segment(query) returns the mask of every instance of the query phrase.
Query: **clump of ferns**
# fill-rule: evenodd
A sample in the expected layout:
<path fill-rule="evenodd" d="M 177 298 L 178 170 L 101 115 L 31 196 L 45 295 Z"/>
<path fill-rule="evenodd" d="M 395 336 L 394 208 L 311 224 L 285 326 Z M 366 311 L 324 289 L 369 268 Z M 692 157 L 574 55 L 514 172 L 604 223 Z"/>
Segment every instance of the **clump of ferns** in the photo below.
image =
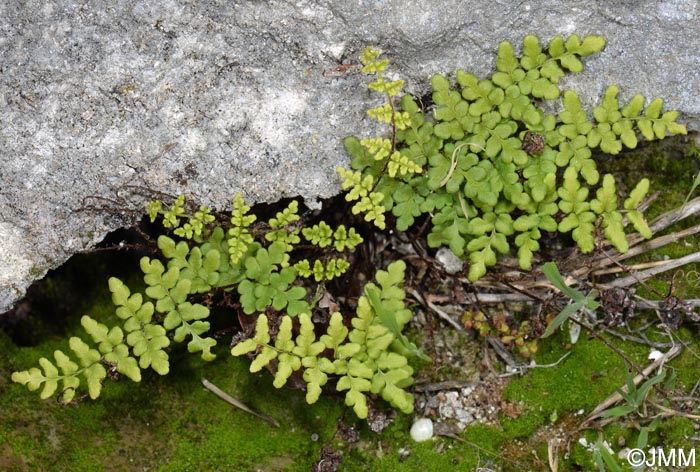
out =
<path fill-rule="evenodd" d="M 622 108 L 617 98 L 619 88 L 611 85 L 590 118 L 575 91 L 561 91 L 557 83 L 563 74 L 582 71 L 581 58 L 602 50 L 606 41 L 600 36 L 553 38 L 545 48 L 534 35 L 524 39 L 520 58 L 506 40 L 499 45 L 495 72 L 488 80 L 457 70 L 455 86 L 439 74 L 432 77 L 434 110 L 427 114 L 408 94 L 396 101 L 405 82 L 386 78 L 387 60 L 371 47 L 362 54 L 363 71 L 377 77 L 368 87 L 384 96 L 385 103 L 368 111 L 369 116 L 391 126 L 390 138 L 345 139 L 353 170 L 337 168 L 353 212 L 383 231 L 390 211 L 398 231 L 406 231 L 421 216 L 432 225 L 426 241 L 431 248 L 448 246 L 456 256 L 469 258 L 469 279 L 476 282 L 497 261 L 497 255 L 516 251 L 521 270 L 531 269 L 543 232 L 569 234 L 583 253 L 594 250 L 598 229 L 619 252 L 628 251 L 627 223 L 647 239 L 652 234 L 639 207 L 649 189 L 649 181 L 643 178 L 621 204 L 613 175 L 600 176 L 591 151 L 597 148 L 611 155 L 636 146 L 640 137 L 649 140 L 687 132 L 674 111 L 662 112 L 663 102 L 657 98 L 648 104 L 637 94 Z M 41 357 L 39 367 L 13 373 L 12 379 L 47 398 L 59 391 L 62 401 L 70 402 L 81 388 L 96 399 L 109 372 L 116 372 L 139 382 L 142 370 L 150 368 L 163 375 L 170 371 L 169 345 L 187 342 L 187 350 L 210 362 L 217 341 L 210 334 L 210 309 L 203 296 L 216 291 L 237 295 L 242 316 L 255 316 L 255 329 L 231 349 L 232 355 L 250 354 L 252 372 L 276 364 L 274 385 L 281 387 L 298 371 L 307 387 L 307 401 L 314 402 L 331 378 L 359 418 L 367 417 L 369 396 L 380 396 L 407 414 L 413 410 L 413 398 L 407 389 L 413 382 L 411 360 L 427 358 L 402 332 L 412 315 L 404 303 L 405 263 L 395 261 L 364 285 L 354 313 L 331 312 L 327 325 L 315 326 L 312 316 L 325 284 L 349 271 L 346 255 L 364 241 L 355 227 L 302 221 L 297 200 L 262 223 L 238 194 L 226 219 L 204 206 L 191 206 L 180 196 L 168 205 L 156 200 L 147 207 L 152 221 L 159 218 L 172 235 L 161 235 L 156 241 L 162 257 L 142 257 L 140 265 L 146 290 L 134 293 L 118 277 L 108 279 L 119 324 L 110 327 L 86 315 L 80 321 L 89 338 L 70 337 L 68 353 L 56 349 L 53 360 Z M 466 320 L 479 330 L 517 345 L 526 356 L 537 348 L 526 341 L 526 327 L 512 328 L 505 317 L 487 325 L 478 313 Z M 541 103 L 562 97 L 563 110 L 556 114 L 545 113 Z M 307 244 L 315 251 L 299 250 Z"/>
<path fill-rule="evenodd" d="M 237 194 L 226 226 L 219 224 L 213 212 L 204 206 L 188 212 L 184 197 L 179 197 L 168 206 L 157 200 L 148 206 L 152 222 L 159 218 L 173 236 L 161 235 L 157 242 L 162 258 L 143 257 L 140 262 L 146 287 L 143 293 L 133 293 L 119 278 L 109 278 L 109 286 L 120 324 L 110 327 L 88 316 L 82 317 L 81 324 L 89 337 L 88 341 L 76 336 L 69 340 L 70 351 L 55 350 L 53 361 L 42 357 L 39 361 L 40 367 L 14 373 L 12 378 L 32 390 L 42 388 L 41 398 L 49 398 L 61 385 L 60 396 L 66 402 L 73 400 L 77 391 L 86 385 L 90 398 L 98 398 L 109 369 L 140 382 L 142 369 L 151 368 L 163 376 L 171 370 L 168 349 L 173 343 L 187 342 L 188 351 L 201 354 L 202 360 L 213 361 L 216 340 L 210 333 L 210 305 L 204 301 L 207 294 L 219 291 L 237 294 L 242 319 L 249 317 L 256 327 L 250 338 L 234 345 L 231 355 L 250 354 L 254 359 L 251 372 L 267 367 L 275 372 L 275 386 L 282 387 L 297 370 L 305 383 L 309 403 L 315 402 L 329 379 L 336 379 L 336 390 L 345 392 L 346 402 L 362 419 L 368 415 L 368 395 L 379 395 L 401 411 L 412 412 L 414 398 L 404 389 L 412 383 L 413 370 L 408 361 L 411 356 L 426 357 L 400 332 L 412 316 L 404 305 L 405 293 L 402 288 L 405 265 L 396 262 L 375 275 L 379 284 L 368 283 L 358 301 L 355 315 L 343 315 L 338 311 L 333 312 L 324 326 L 316 326 L 311 320 L 325 283 L 341 276 L 350 268 L 345 256 L 364 241 L 357 231 L 342 224 L 332 227 L 323 221 L 307 225 L 300 224 L 299 205 L 294 200 L 263 224 L 255 224 L 257 217 Z M 298 257 L 298 253 L 313 254 L 314 258 Z M 303 246 L 312 247 L 313 251 L 296 251 Z M 316 332 L 326 332 L 317 339 Z"/>
<path fill-rule="evenodd" d="M 456 256 L 469 259 L 469 280 L 478 281 L 497 260 L 497 255 L 515 251 L 521 269 L 530 270 L 543 233 L 570 234 L 583 254 L 594 250 L 598 228 L 616 249 L 625 253 L 629 247 L 625 226 L 629 224 L 646 239 L 652 234 L 639 208 L 649 190 L 649 179 L 642 179 L 621 204 L 613 175 L 600 175 L 591 153 L 595 148 L 613 156 L 625 148 L 635 148 L 640 139 L 662 139 L 667 135 L 686 134 L 686 127 L 676 122 L 677 111 L 662 111 L 663 102 L 659 97 L 648 103 L 639 93 L 621 107 L 618 86 L 607 87 L 601 104 L 592 110 L 592 120 L 575 91 L 559 89 L 559 77 L 584 69 L 580 59 L 602 50 L 606 42 L 600 35 L 556 37 L 544 47 L 535 35 L 525 36 L 520 57 L 508 41 L 499 43 L 495 74 L 485 80 L 458 69 L 455 84 L 438 73 L 432 79 L 434 110 L 423 110 L 412 96 L 405 95 L 396 103 L 405 82 L 386 80 L 387 59 L 379 59 L 379 51 L 369 48 L 362 54 L 363 71 L 377 77 L 368 87 L 382 95 L 386 103 L 367 112 L 374 120 L 391 125 L 390 136 L 360 139 L 350 137 L 345 140 L 346 151 L 353 157 L 350 169 L 338 168 L 347 200 L 354 203 L 352 211 L 384 230 L 390 213 L 399 232 L 408 230 L 420 218 L 426 216 L 431 228 L 426 241 L 431 248 L 448 246 Z M 545 111 L 542 103 L 561 99 L 563 109 L 555 115 Z"/>

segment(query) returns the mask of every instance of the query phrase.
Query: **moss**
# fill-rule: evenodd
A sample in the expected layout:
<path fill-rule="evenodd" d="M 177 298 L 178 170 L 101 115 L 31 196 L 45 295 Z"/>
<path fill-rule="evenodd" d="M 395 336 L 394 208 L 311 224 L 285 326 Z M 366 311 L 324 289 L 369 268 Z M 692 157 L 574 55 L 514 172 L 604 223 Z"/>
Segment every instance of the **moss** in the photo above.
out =
<path fill-rule="evenodd" d="M 449 438 L 439 438 L 435 440 L 418 443 L 412 441 L 404 433 L 402 441 L 393 442 L 379 438 L 349 450 L 344 454 L 341 470 L 398 470 L 408 472 L 424 472 L 428 470 L 473 470 L 479 463 L 476 453 L 459 441 Z"/>
<path fill-rule="evenodd" d="M 677 416 L 668 419 L 661 424 L 657 430 L 657 433 L 660 439 L 660 443 L 673 447 L 694 447 L 696 443 L 690 440 L 696 433 L 693 421 L 687 418 Z"/>
<path fill-rule="evenodd" d="M 82 471 L 153 469 L 156 464 L 167 470 L 217 469 L 246 470 L 308 470 L 318 455 L 320 446 L 309 439 L 316 432 L 324 441 L 331 437 L 343 407 L 332 399 L 321 399 L 313 408 L 305 404 L 303 392 L 273 389 L 269 372 L 250 376 L 247 360 L 230 358 L 226 345 L 218 348 L 219 359 L 210 364 L 186 353 L 186 347 L 178 346 L 170 352 L 174 367 L 170 375 L 162 377 L 149 370 L 144 372 L 142 383 L 135 384 L 124 378 L 117 382 L 108 381 L 98 401 L 86 400 L 77 405 L 63 406 L 53 401 L 42 401 L 22 387 L 9 381 L 10 373 L 34 365 L 39 357 L 52 357 L 54 349 L 65 348 L 66 337 L 73 335 L 86 336 L 79 328 L 78 318 L 86 312 L 101 320 L 114 319 L 114 310 L 105 282 L 108 276 L 104 273 L 94 276 L 104 287 L 88 291 L 71 289 L 78 293 L 91 293 L 92 297 L 67 301 L 60 322 L 65 328 L 52 336 L 38 336 L 20 348 L 0 329 L 0 410 L 4 413 L 0 426 L 0 444 L 4 444 L 0 464 L 24 464 L 22 470 Z M 278 430 L 261 423 L 258 419 L 233 408 L 203 388 L 200 380 L 204 376 L 224 390 L 278 419 L 284 426 Z M 68 279 L 52 279 L 43 285 L 42 299 L 58 299 L 72 284 Z M 32 315 L 40 326 L 54 325 L 57 321 L 34 311 Z M 63 273 L 80 273 L 80 267 L 67 267 Z"/>
<path fill-rule="evenodd" d="M 504 400 L 512 402 L 520 402 L 526 405 L 526 411 L 519 417 L 506 423 L 504 427 L 509 437 L 523 437 L 532 434 L 539 426 L 548 422 L 553 415 L 561 416 L 566 413 L 574 413 L 580 410 L 589 411 L 618 387 L 625 383 L 626 368 L 624 362 L 619 356 L 601 342 L 582 335 L 577 343 L 568 350 L 563 345 L 564 334 L 541 343 L 540 352 L 537 359 L 538 364 L 547 364 L 555 362 L 569 351 L 569 356 L 553 368 L 531 369 L 527 376 L 511 382 L 504 391 Z M 641 353 L 642 349 L 635 349 Z"/>
<path fill-rule="evenodd" d="M 314 432 L 324 440 L 330 439 L 335 429 L 335 420 L 342 412 L 342 407 L 331 399 L 322 399 L 311 409 L 305 403 L 302 391 L 276 390 L 272 387 L 268 373 L 250 377 L 246 361 L 230 359 L 205 364 L 189 355 L 190 362 L 181 362 L 169 377 L 149 375 L 138 385 L 123 379 L 119 382 L 110 382 L 98 401 L 86 401 L 77 406 L 64 407 L 54 402 L 42 402 L 18 385 L 5 385 L 0 407 L 6 413 L 1 431 L 3 443 L 8 443 L 17 457 L 26 457 L 31 470 L 63 470 L 78 471 L 105 470 L 107 464 L 121 464 L 125 467 L 139 469 L 161 464 L 163 470 L 221 469 L 234 470 L 308 470 L 318 454 L 319 445 L 309 440 Z M 203 388 L 199 379 L 204 376 L 242 400 L 278 419 L 283 426 L 279 429 L 271 427 L 248 414 L 234 409 Z M 29 360 L 54 348 L 53 343 L 46 343 L 34 348 L 22 348 Z"/>
<path fill-rule="evenodd" d="M 586 447 L 577 442 L 572 445 L 568 460 L 561 465 L 570 467 L 561 469 L 565 470 L 576 470 L 593 471 L 597 470 L 592 452 Z M 594 444 L 597 440 L 597 432 L 590 432 L 582 436 L 586 438 L 587 444 Z"/>

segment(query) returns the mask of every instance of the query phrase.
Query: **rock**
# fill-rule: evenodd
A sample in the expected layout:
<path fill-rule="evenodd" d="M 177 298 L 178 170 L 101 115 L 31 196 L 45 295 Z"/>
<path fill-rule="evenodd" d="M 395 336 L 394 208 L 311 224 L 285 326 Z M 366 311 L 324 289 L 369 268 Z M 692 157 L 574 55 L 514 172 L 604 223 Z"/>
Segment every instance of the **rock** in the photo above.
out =
<path fill-rule="evenodd" d="M 427 418 L 420 418 L 414 422 L 410 430 L 410 434 L 413 440 L 417 442 L 427 441 L 433 437 L 433 423 L 431 419 Z"/>
<path fill-rule="evenodd" d="M 435 258 L 441 265 L 447 274 L 453 275 L 458 273 L 462 271 L 464 266 L 464 261 L 455 255 L 453 251 L 447 247 L 443 247 L 438 249 L 436 253 Z"/>
<path fill-rule="evenodd" d="M 348 162 L 340 141 L 347 135 L 367 136 L 378 128 L 363 114 L 365 109 L 378 103 L 361 75 L 323 76 L 341 63 L 354 62 L 365 45 L 374 44 L 385 50 L 393 65 L 392 71 L 407 80 L 407 92 L 425 94 L 432 73 L 452 74 L 459 66 L 483 76 L 492 71 L 498 42 L 506 38 L 518 46 L 525 34 L 536 33 L 546 40 L 557 34 L 602 34 L 609 40 L 605 51 L 585 60 L 585 72 L 565 79 L 563 84 L 578 91 L 587 106 L 595 102 L 607 84 L 619 84 L 623 101 L 639 91 L 648 97 L 664 96 L 668 107 L 682 111 L 681 119 L 695 130 L 700 123 L 698 56 L 700 7 L 694 0 L 657 0 L 581 3 L 574 0 L 503 2 L 453 0 L 429 3 L 410 0 L 358 4 L 340 1 L 190 2 L 118 0 L 89 6 L 72 1 L 1 2 L 0 71 L 0 313 L 8 309 L 31 283 L 78 251 L 93 246 L 109 231 L 134 222 L 153 192 L 184 193 L 207 205 L 224 209 L 239 190 L 250 203 L 300 195 L 309 203 L 340 191 L 334 168 Z"/>

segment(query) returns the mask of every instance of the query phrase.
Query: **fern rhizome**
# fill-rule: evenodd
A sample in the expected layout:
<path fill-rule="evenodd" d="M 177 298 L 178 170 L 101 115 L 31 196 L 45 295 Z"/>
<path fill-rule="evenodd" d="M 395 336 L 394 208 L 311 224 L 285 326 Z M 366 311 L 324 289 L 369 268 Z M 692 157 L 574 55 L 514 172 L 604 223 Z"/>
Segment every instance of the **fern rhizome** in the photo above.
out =
<path fill-rule="evenodd" d="M 344 146 L 352 157 L 351 169 L 337 169 L 353 212 L 383 230 L 388 224 L 406 232 L 418 218 L 428 214 L 432 226 L 426 241 L 431 248 L 449 247 L 455 255 L 469 259 L 469 279 L 478 280 L 497 260 L 497 255 L 516 250 L 521 269 L 530 269 L 543 232 L 569 233 L 583 252 L 593 251 L 598 228 L 621 253 L 627 251 L 626 221 L 647 238 L 651 231 L 638 207 L 649 190 L 649 181 L 643 178 L 619 207 L 615 179 L 610 174 L 600 177 L 591 153 L 595 147 L 611 155 L 636 146 L 640 136 L 648 140 L 686 132 L 673 111 L 662 112 L 662 101 L 657 98 L 645 106 L 645 98 L 637 94 L 623 108 L 617 99 L 618 87 L 609 86 L 591 121 L 575 91 L 560 92 L 558 81 L 563 74 L 582 71 L 581 58 L 600 51 L 606 43 L 601 36 L 553 38 L 545 49 L 535 35 L 524 38 L 521 58 L 508 41 L 499 44 L 496 71 L 489 80 L 458 70 L 455 85 L 439 74 L 432 78 L 434 108 L 429 113 L 407 94 L 398 99 L 405 82 L 386 80 L 387 60 L 371 47 L 362 54 L 363 71 L 377 78 L 368 87 L 384 97 L 384 104 L 369 110 L 367 115 L 390 126 L 390 135 L 367 139 L 347 138 Z M 348 275 L 348 254 L 364 241 L 356 228 L 322 222 L 304 227 L 296 200 L 263 224 L 238 194 L 225 221 L 203 206 L 190 208 L 182 195 L 168 205 L 156 200 L 148 205 L 151 221 L 159 219 L 170 234 L 158 237 L 159 258 L 142 257 L 140 265 L 146 290 L 134 294 L 119 278 L 108 279 L 119 325 L 110 327 L 86 315 L 80 320 L 88 337 L 71 337 L 68 353 L 56 349 L 53 360 L 39 358 L 39 366 L 12 375 L 12 379 L 47 398 L 57 393 L 64 402 L 72 401 L 81 389 L 96 399 L 110 371 L 139 382 L 142 370 L 150 368 L 163 376 L 171 370 L 168 351 L 173 343 L 187 342 L 187 349 L 210 362 L 217 341 L 210 335 L 209 308 L 202 295 L 217 291 L 236 295 L 242 316 L 251 316 L 251 330 L 231 348 L 231 355 L 252 357 L 251 373 L 268 367 L 274 374 L 274 386 L 282 388 L 295 373 L 305 382 L 307 403 L 314 403 L 324 389 L 334 386 L 361 419 L 368 416 L 368 396 L 379 396 L 403 413 L 413 412 L 413 398 L 408 389 L 413 381 L 413 364 L 428 357 L 402 333 L 412 314 L 404 304 L 404 262 L 393 262 L 364 286 L 352 313 L 332 312 L 325 323 L 311 321 L 326 282 Z M 561 99 L 562 109 L 556 116 L 540 108 L 544 101 Z M 491 329 L 476 316 L 467 321 L 486 330 Z M 520 347 L 524 356 L 536 350 L 531 343 Z"/>

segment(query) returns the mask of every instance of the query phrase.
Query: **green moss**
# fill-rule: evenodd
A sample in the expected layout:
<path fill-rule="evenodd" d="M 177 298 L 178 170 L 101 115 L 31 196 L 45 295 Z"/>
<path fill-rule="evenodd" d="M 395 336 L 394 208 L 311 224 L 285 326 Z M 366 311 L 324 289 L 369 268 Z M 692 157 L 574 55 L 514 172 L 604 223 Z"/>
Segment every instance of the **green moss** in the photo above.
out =
<path fill-rule="evenodd" d="M 248 361 L 229 357 L 226 346 L 220 348 L 220 360 L 208 364 L 188 354 L 182 345 L 170 352 L 173 364 L 177 366 L 167 378 L 146 370 L 142 383 L 135 384 L 126 379 L 110 383 L 97 401 L 85 401 L 73 406 L 63 406 L 53 401 L 41 401 L 21 386 L 9 381 L 10 374 L 36 362 L 39 357 L 52 357 L 54 349 L 65 348 L 65 336 L 83 335 L 76 320 L 85 312 L 101 320 L 114 319 L 114 311 L 105 282 L 107 274 L 94 275 L 105 287 L 86 292 L 74 290 L 82 295 L 89 292 L 94 296 L 71 301 L 60 321 L 65 327 L 59 336 L 41 336 L 30 341 L 28 346 L 19 347 L 0 329 L 0 410 L 4 419 L 0 422 L 0 444 L 7 445 L 0 453 L 0 465 L 25 462 L 27 470 L 84 471 L 153 469 L 156 464 L 164 470 L 220 469 L 233 470 L 308 470 L 319 454 L 320 446 L 309 439 L 316 432 L 323 442 L 331 437 L 344 407 L 332 399 L 322 399 L 312 408 L 305 404 L 303 391 L 273 389 L 269 372 L 253 375 L 247 373 Z M 203 376 L 233 395 L 278 419 L 283 426 L 279 430 L 260 423 L 258 419 L 233 408 L 203 388 L 200 383 Z M 49 299 L 64 293 L 71 284 L 67 278 L 44 284 L 44 298 Z M 32 315 L 44 334 L 58 321 L 34 311 Z M 64 272 L 80 273 L 79 268 L 68 268 Z"/>
<path fill-rule="evenodd" d="M 530 435 L 540 426 L 547 423 L 555 412 L 558 417 L 566 413 L 574 413 L 580 410 L 589 411 L 618 387 L 624 384 L 626 369 L 624 362 L 619 356 L 601 342 L 582 335 L 580 340 L 570 350 L 569 356 L 556 366 L 551 368 L 531 369 L 527 376 L 513 381 L 504 390 L 504 399 L 511 402 L 520 402 L 527 406 L 522 415 L 504 425 L 505 430 L 510 437 L 524 437 Z M 537 359 L 538 364 L 547 364 L 555 362 L 568 351 L 562 347 L 563 334 L 550 341 L 541 343 L 541 349 Z"/>
<path fill-rule="evenodd" d="M 403 433 L 403 440 L 394 442 L 390 440 L 380 439 L 366 442 L 359 447 L 352 448 L 344 454 L 341 470 L 395 470 L 409 472 L 424 472 L 428 470 L 471 470 L 478 465 L 477 453 L 471 451 L 469 447 L 458 441 L 450 438 L 439 438 L 435 440 L 418 443 L 412 441 Z"/>
<path fill-rule="evenodd" d="M 572 445 L 570 454 L 568 460 L 561 466 L 568 466 L 571 468 L 569 469 L 562 467 L 563 470 L 576 470 L 593 471 L 597 470 L 594 461 L 593 453 L 586 447 L 582 446 L 579 442 L 576 442 Z M 590 431 L 581 436 L 586 440 L 588 444 L 595 444 L 598 432 Z"/>
<path fill-rule="evenodd" d="M 695 430 L 693 421 L 687 418 L 677 416 L 668 419 L 661 424 L 657 431 L 661 444 L 669 445 L 671 447 L 695 447 L 695 443 L 689 439 L 695 435 Z"/>
<path fill-rule="evenodd" d="M 335 429 L 335 419 L 341 415 L 343 407 L 332 400 L 322 399 L 311 409 L 306 405 L 302 391 L 276 390 L 270 385 L 269 373 L 254 376 L 248 375 L 246 361 L 229 359 L 208 364 L 188 356 L 177 359 L 179 369 L 166 378 L 155 375 L 136 385 L 127 381 L 113 382 L 98 400 L 65 407 L 53 402 L 43 402 L 26 394 L 18 384 L 4 385 L 0 405 L 4 415 L 2 426 L 2 443 L 8 443 L 16 456 L 26 458 L 31 470 L 63 470 L 80 471 L 105 470 L 107 464 L 121 463 L 128 468 L 152 467 L 160 463 L 163 470 L 221 469 L 235 470 L 308 470 L 318 454 L 319 445 L 310 440 L 312 434 L 317 433 L 322 441 L 330 439 Z M 283 426 L 279 429 L 271 427 L 248 414 L 234 409 L 203 388 L 200 377 L 206 377 L 233 395 L 278 419 Z M 35 358 L 54 348 L 53 343 L 45 343 L 35 348 L 13 348 L 4 336 L 3 352 L 31 351 L 19 357 Z"/>

